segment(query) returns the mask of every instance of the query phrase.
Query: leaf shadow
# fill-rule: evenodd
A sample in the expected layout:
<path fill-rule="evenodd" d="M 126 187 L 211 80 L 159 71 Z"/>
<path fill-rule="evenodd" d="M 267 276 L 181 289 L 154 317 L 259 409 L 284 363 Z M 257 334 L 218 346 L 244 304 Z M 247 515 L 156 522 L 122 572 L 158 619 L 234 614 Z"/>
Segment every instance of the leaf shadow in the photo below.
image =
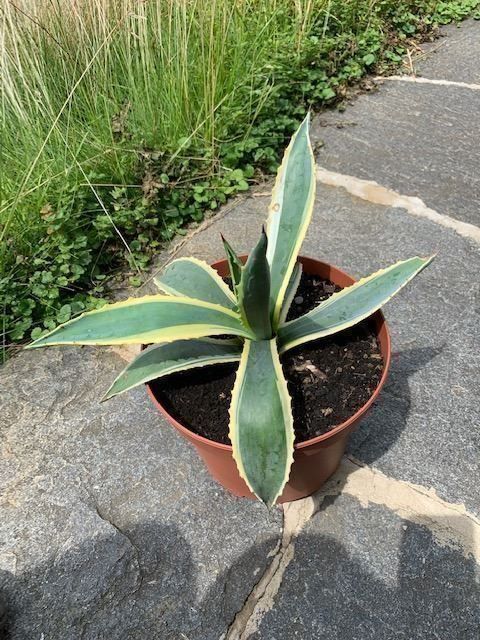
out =
<path fill-rule="evenodd" d="M 392 354 L 390 373 L 386 383 L 373 409 L 364 419 L 350 438 L 347 452 L 358 458 L 365 464 L 371 464 L 387 453 L 398 441 L 407 427 L 412 402 L 410 386 L 412 377 L 425 369 L 430 362 L 442 353 L 444 345 L 437 347 L 424 347 L 405 350 Z"/>

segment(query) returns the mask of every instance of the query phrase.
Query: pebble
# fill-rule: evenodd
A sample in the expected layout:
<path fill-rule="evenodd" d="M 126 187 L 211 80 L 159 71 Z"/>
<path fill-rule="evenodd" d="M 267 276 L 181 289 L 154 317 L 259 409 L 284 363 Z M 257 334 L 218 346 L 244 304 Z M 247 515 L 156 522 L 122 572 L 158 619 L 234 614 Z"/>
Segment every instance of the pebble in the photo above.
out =
<path fill-rule="evenodd" d="M 304 302 L 304 298 L 302 296 L 298 296 L 294 298 L 294 303 L 298 305 L 300 305 Z"/>

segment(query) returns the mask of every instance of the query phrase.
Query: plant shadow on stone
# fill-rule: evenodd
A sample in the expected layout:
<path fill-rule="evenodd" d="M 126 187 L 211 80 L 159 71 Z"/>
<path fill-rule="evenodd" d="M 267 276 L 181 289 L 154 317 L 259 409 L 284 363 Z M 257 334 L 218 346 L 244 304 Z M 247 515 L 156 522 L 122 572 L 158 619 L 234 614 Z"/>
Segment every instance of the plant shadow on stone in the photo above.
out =
<path fill-rule="evenodd" d="M 401 519 L 380 507 L 361 509 L 353 498 L 347 499 L 347 506 L 338 509 L 331 498 L 326 498 L 319 512 L 294 542 L 295 554 L 285 573 L 272 611 L 268 612 L 249 640 L 304 638 L 361 638 L 367 640 L 402 638 L 413 640 L 431 640 L 441 638 L 452 640 L 477 640 L 480 621 L 478 564 L 455 549 L 437 544 L 431 531 L 425 527 Z M 434 525 L 438 531 L 449 531 L 456 528 L 456 516 L 448 518 L 439 515 Z M 352 509 L 362 522 L 351 522 Z M 474 533 L 471 529 L 468 544 L 472 548 Z M 339 542 L 345 538 L 349 541 L 345 545 Z M 384 533 L 377 530 L 380 524 Z"/>
<path fill-rule="evenodd" d="M 53 640 L 95 640 L 102 638 L 129 640 L 137 639 L 182 640 L 186 638 L 217 638 L 236 613 L 237 603 L 241 603 L 247 596 L 260 557 L 263 563 L 276 541 L 265 541 L 242 556 L 238 566 L 227 571 L 225 584 L 215 583 L 202 603 L 197 602 L 197 592 L 203 588 L 194 564 L 190 546 L 175 526 L 148 521 L 120 531 L 113 523 L 110 537 L 88 539 L 63 555 L 59 555 L 16 576 L 6 571 L 0 571 L 0 594 L 6 609 L 6 626 L 0 640 L 24 640 L 43 637 Z"/>
<path fill-rule="evenodd" d="M 108 638 L 112 640 L 186 640 L 216 640 L 227 630 L 261 574 L 254 572 L 260 553 L 264 559 L 276 541 L 254 546 L 218 577 L 202 598 L 197 596 L 201 588 L 189 545 L 174 526 L 151 522 L 141 524 L 124 533 L 112 530 L 110 538 L 88 541 L 74 550 L 14 577 L 7 571 L 0 572 L 1 595 L 7 607 L 8 627 L 0 637 L 4 640 L 23 640 L 40 637 L 56 640 Z M 314 633 L 329 633 L 328 637 L 353 637 L 361 629 L 362 639 L 390 638 L 474 640 L 480 621 L 475 603 L 480 593 L 475 577 L 475 563 L 452 548 L 438 546 L 426 528 L 398 519 L 393 528 L 401 534 L 397 563 L 396 548 L 385 550 L 370 549 L 372 568 L 367 570 L 332 533 L 317 533 L 332 526 L 326 512 L 333 504 L 327 497 L 320 510 L 294 542 L 295 554 L 285 573 L 272 610 L 268 612 L 252 640 L 272 637 L 281 640 L 293 637 L 316 637 Z M 437 528 L 455 529 L 454 521 L 438 518 Z M 343 533 L 348 538 L 357 536 L 349 524 Z M 346 526 L 336 517 L 333 527 Z M 342 635 L 330 635 L 340 628 Z"/>
<path fill-rule="evenodd" d="M 411 405 L 411 397 L 409 385 L 409 378 L 426 367 L 431 361 L 442 353 L 444 345 L 437 347 L 433 346 L 403 350 L 392 354 L 391 367 L 389 377 L 381 394 L 378 404 L 359 426 L 357 430 L 352 434 L 347 451 L 361 459 L 363 463 L 370 464 L 381 457 L 393 447 L 402 434 L 406 427 Z"/>

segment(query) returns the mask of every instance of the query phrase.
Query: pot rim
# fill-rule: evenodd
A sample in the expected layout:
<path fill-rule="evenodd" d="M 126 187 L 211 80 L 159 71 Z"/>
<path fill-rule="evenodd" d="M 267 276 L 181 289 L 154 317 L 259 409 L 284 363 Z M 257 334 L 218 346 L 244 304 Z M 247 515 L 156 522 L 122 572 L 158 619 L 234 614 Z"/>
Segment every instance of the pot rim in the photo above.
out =
<path fill-rule="evenodd" d="M 369 317 L 377 320 L 376 335 L 378 340 L 381 329 L 385 330 L 385 346 L 382 352 L 384 368 L 380 379 L 374 391 L 366 403 L 349 418 L 326 433 L 304 441 L 294 444 L 294 450 L 301 450 L 318 444 L 333 438 L 359 420 L 369 409 L 378 397 L 387 377 L 391 360 L 391 340 L 387 325 L 382 311 L 378 310 Z M 156 397 L 147 381 L 146 385 L 148 394 L 155 405 L 166 418 L 180 431 L 189 438 L 197 441 L 202 444 L 226 451 L 232 452 L 232 445 L 220 443 L 195 433 L 186 427 L 172 416 Z M 332 268 L 347 279 L 355 281 L 351 275 L 331 264 L 317 259 L 302 255 L 297 258 L 301 262 L 305 261 L 318 264 L 323 267 Z M 216 271 L 220 267 L 226 265 L 227 261 L 223 259 L 210 264 Z M 247 256 L 239 256 L 243 261 Z"/>

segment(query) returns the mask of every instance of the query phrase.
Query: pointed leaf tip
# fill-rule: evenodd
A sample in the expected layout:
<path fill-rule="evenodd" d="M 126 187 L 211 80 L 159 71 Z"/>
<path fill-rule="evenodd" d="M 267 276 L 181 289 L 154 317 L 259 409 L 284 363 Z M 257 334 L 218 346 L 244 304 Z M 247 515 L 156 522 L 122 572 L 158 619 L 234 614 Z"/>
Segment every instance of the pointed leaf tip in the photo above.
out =
<path fill-rule="evenodd" d="M 267 257 L 271 268 L 270 310 L 274 327 L 278 327 L 280 315 L 289 281 L 302 243 L 312 216 L 316 183 L 315 176 L 315 163 L 308 131 L 309 115 L 308 113 L 293 136 L 286 150 L 280 167 L 278 171 L 272 196 L 267 223 L 268 245 Z"/>
<path fill-rule="evenodd" d="M 273 333 L 269 310 L 270 288 L 270 270 L 266 255 L 267 247 L 267 234 L 262 233 L 256 245 L 251 252 L 243 269 L 240 283 L 236 291 L 240 313 L 244 322 L 253 332 L 257 339 L 270 339 Z"/>
<path fill-rule="evenodd" d="M 242 275 L 243 265 L 241 261 L 232 247 L 222 234 L 221 235 L 225 252 L 227 257 L 227 261 L 229 266 L 230 275 L 233 283 L 235 292 L 240 283 Z"/>

